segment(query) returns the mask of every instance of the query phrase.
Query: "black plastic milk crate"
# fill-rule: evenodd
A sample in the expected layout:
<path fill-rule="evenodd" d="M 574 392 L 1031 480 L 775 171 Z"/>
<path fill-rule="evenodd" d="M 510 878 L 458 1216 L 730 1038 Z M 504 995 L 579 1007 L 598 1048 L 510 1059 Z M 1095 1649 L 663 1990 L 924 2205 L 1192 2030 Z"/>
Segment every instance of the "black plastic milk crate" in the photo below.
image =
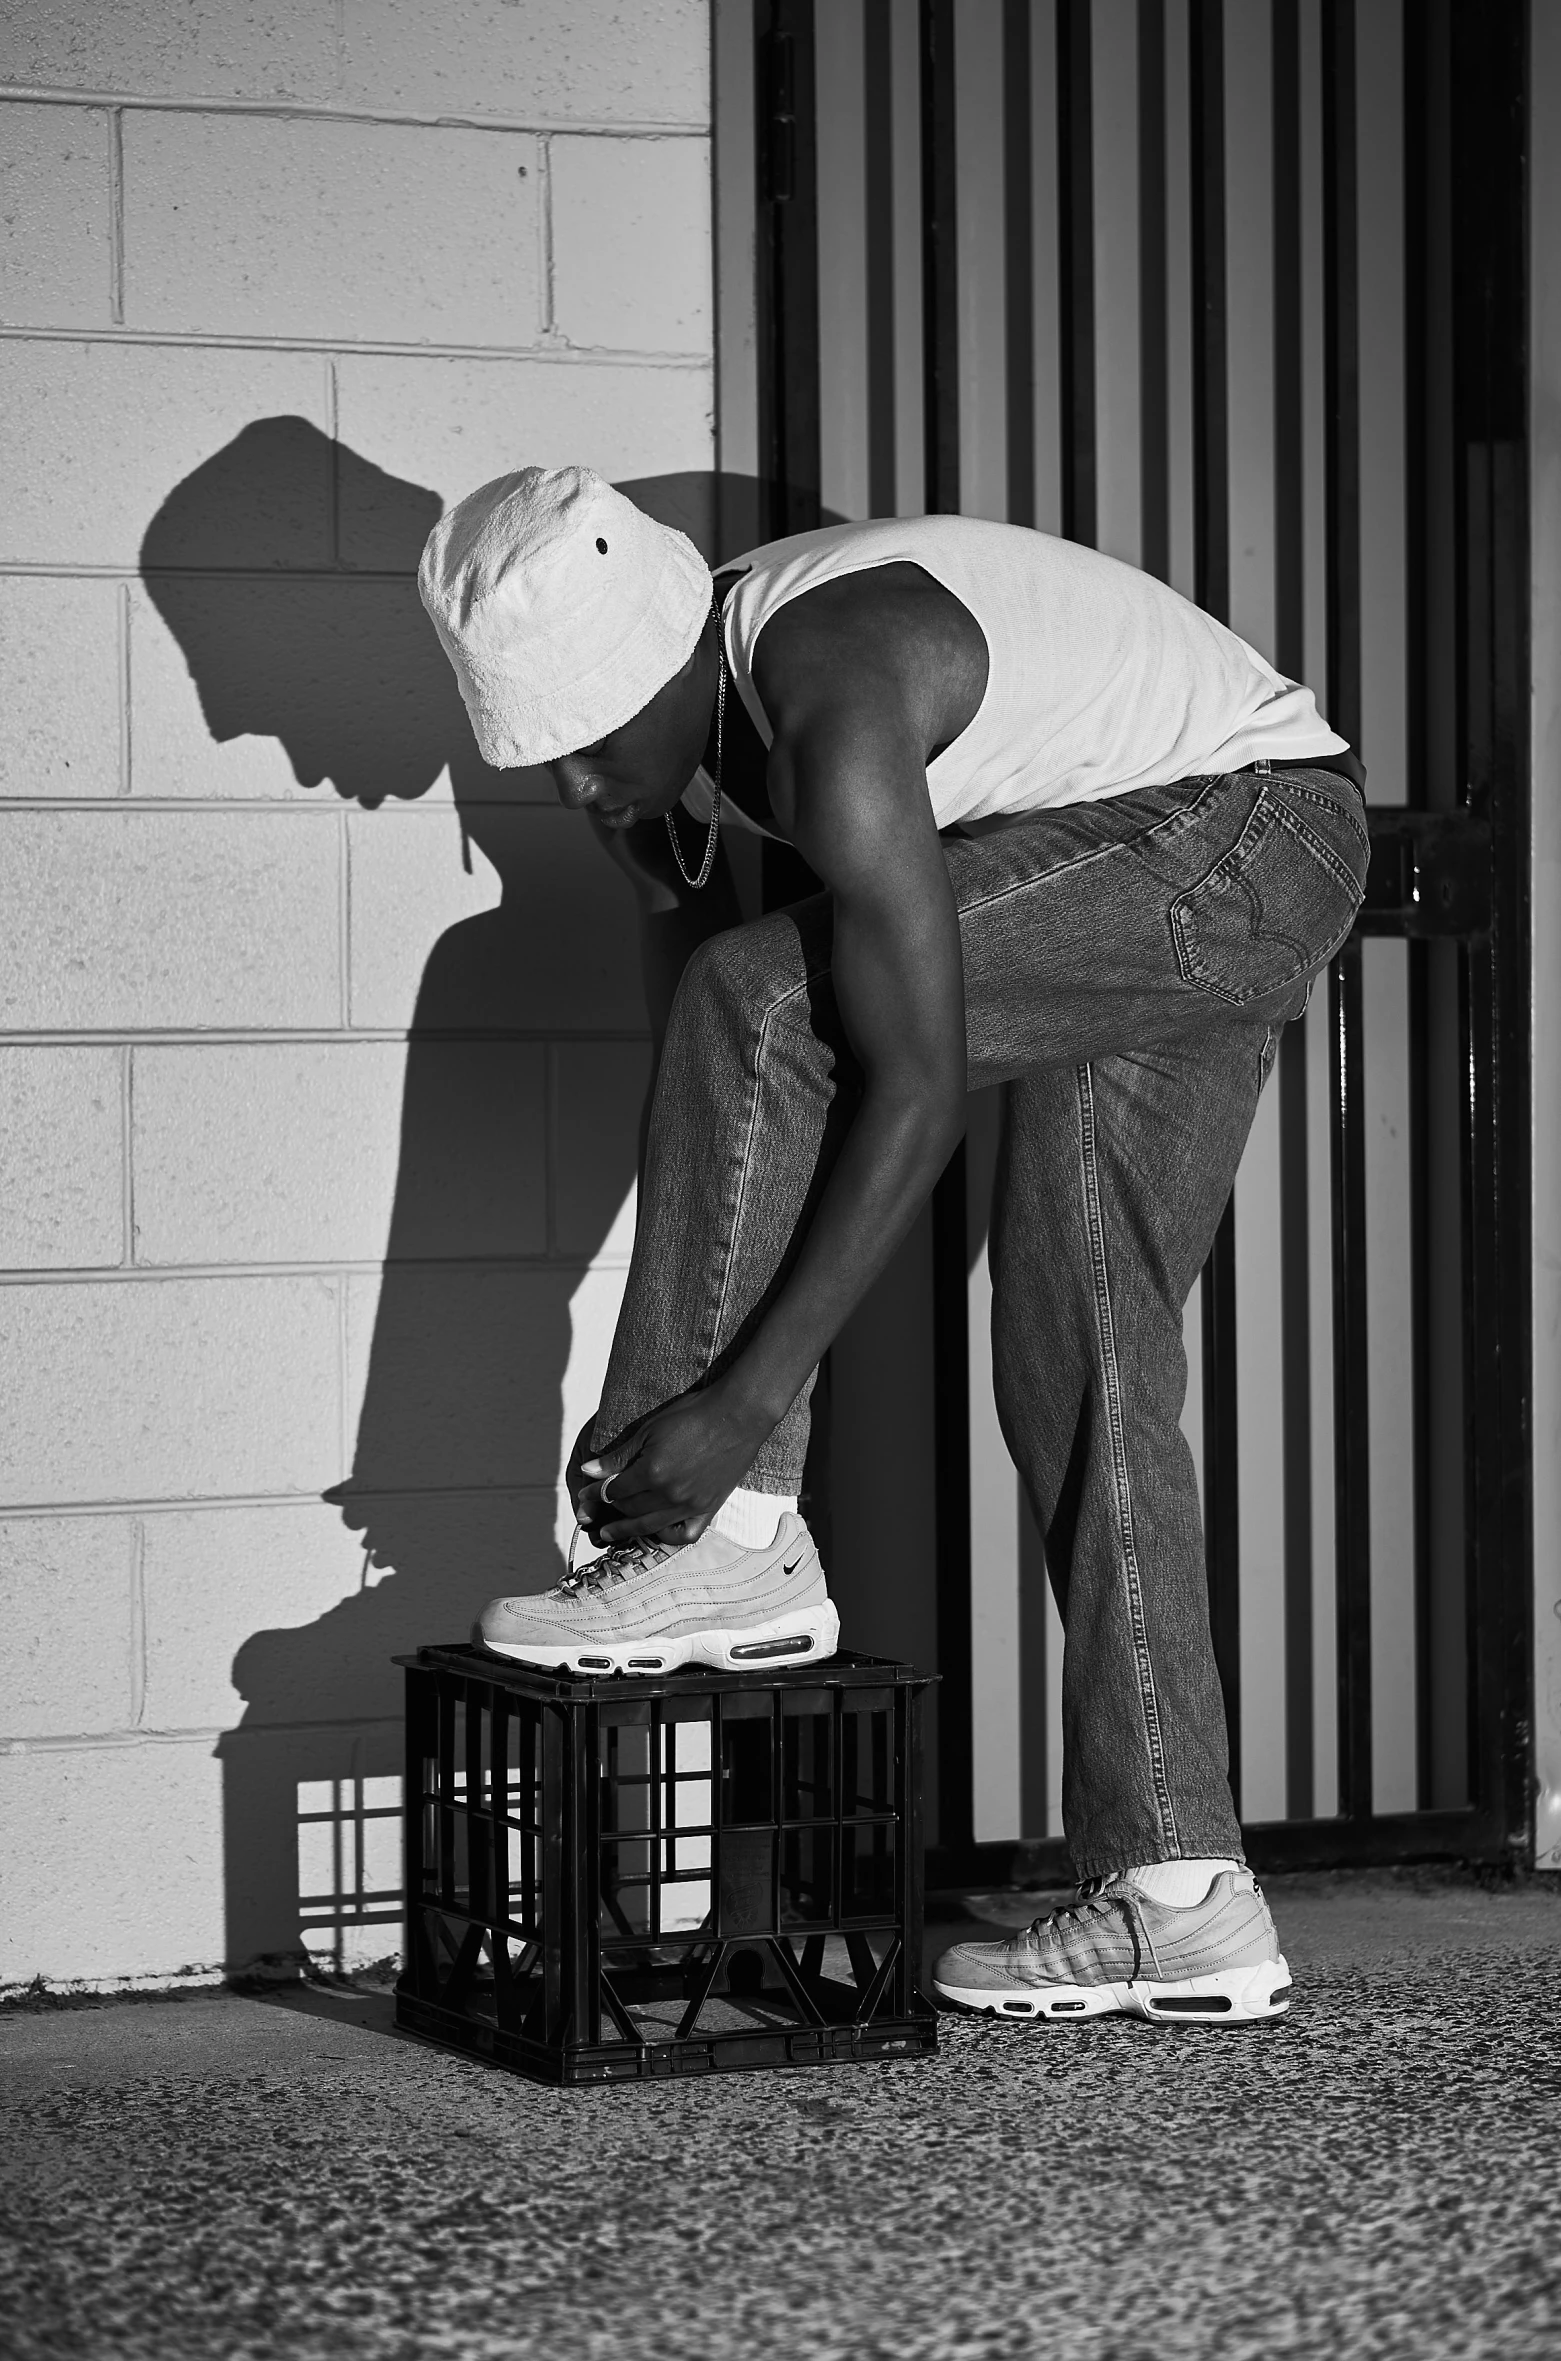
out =
<path fill-rule="evenodd" d="M 918 1988 L 923 1913 L 920 1708 L 928 1680 L 900 1663 L 845 1653 L 822 1665 L 741 1673 L 689 1672 L 645 1679 L 576 1678 L 448 1645 L 396 1660 L 407 1666 L 406 1947 L 395 2012 L 403 2028 L 543 2080 L 570 2083 L 924 2054 L 936 2049 L 935 2015 Z"/>

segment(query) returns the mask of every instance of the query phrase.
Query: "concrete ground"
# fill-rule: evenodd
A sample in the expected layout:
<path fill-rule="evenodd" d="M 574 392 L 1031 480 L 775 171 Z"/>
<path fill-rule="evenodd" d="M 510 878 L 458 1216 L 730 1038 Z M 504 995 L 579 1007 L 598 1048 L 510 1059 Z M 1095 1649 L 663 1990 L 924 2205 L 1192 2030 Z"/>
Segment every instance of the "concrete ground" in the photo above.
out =
<path fill-rule="evenodd" d="M 317 1988 L 8 2013 L 0 2020 L 0 2352 L 83 2361 L 382 2361 L 804 2356 L 1269 2361 L 1271 2356 L 1536 2357 L 1561 2353 L 1561 1880 L 1507 1888 L 1377 1873 L 1268 1881 L 1297 1989 L 1287 2020 L 1238 2032 L 1104 2020 L 1071 2028 L 947 2020 L 936 2059 L 566 2092 L 535 2086 L 397 2036 L 386 1994 Z M 990 1923 L 1031 1915 L 1035 1899 L 993 1895 L 970 1903 Z"/>

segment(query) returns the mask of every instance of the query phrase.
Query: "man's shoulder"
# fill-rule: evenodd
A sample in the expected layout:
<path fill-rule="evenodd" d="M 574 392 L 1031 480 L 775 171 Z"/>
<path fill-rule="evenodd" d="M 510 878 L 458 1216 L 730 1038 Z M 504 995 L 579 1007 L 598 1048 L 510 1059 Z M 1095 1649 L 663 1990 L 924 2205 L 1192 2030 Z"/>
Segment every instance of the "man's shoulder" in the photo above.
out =
<path fill-rule="evenodd" d="M 976 649 L 984 669 L 986 654 L 984 633 L 960 598 L 909 555 L 879 559 L 868 569 L 826 576 L 801 588 L 770 615 L 753 649 L 753 673 L 778 726 L 782 707 L 795 694 L 811 710 L 826 691 L 829 703 L 877 701 L 896 684 L 903 691 Z"/>

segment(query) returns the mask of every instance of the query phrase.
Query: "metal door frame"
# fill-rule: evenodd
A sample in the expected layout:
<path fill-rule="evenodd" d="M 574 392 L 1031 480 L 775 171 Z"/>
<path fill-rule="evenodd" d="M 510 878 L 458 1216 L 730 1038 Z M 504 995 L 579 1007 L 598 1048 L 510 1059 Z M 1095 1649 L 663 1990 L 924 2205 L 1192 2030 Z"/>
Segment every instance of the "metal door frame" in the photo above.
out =
<path fill-rule="evenodd" d="M 1452 580 L 1440 583 L 1456 618 L 1459 809 L 1373 808 L 1367 906 L 1329 975 L 1340 1812 L 1245 1826 L 1249 1858 L 1268 1868 L 1445 1858 L 1526 1866 L 1533 1858 L 1530 1464 L 1526 257 L 1526 0 L 1417 0 L 1405 17 L 1407 170 L 1448 176 L 1451 323 L 1423 301 L 1425 260 L 1411 187 L 1409 376 L 1417 404 L 1406 424 L 1412 453 L 1450 430 Z M 1378 1814 L 1371 1809 L 1372 1743 L 1362 942 L 1368 934 L 1460 945 L 1463 1375 L 1470 1802 L 1463 1808 Z M 812 0 L 755 0 L 760 454 L 772 534 L 804 530 L 819 520 L 818 306 Z M 929 1865 L 933 1885 L 1068 1875 L 1061 1842 L 974 1842 L 964 1152 L 958 1150 L 934 1196 L 938 1573 L 938 1842 Z M 1361 712 L 1361 588 L 1354 525 L 1359 491 L 1354 0 L 1321 0 L 1323 46 L 1327 577 L 1330 716 L 1357 743 Z M 1198 602 L 1217 616 L 1229 612 L 1221 0 L 1188 0 L 1192 99 L 1196 574 Z M 919 0 L 926 507 L 959 508 L 954 0 Z M 1095 498 L 1087 0 L 1057 0 L 1065 531 L 1092 539 Z M 1237 1764 L 1240 1758 L 1234 1213 L 1228 1208 L 1203 1282 L 1205 1494 L 1212 1630 Z M 1024 71 L 1030 34 L 1026 0 L 1004 0 L 1005 67 Z M 1431 641 L 1418 632 L 1411 684 L 1414 728 L 1425 728 Z M 1276 42 L 1295 40 L 1296 0 L 1272 0 Z M 1439 367 L 1447 383 L 1442 415 L 1420 390 Z"/>

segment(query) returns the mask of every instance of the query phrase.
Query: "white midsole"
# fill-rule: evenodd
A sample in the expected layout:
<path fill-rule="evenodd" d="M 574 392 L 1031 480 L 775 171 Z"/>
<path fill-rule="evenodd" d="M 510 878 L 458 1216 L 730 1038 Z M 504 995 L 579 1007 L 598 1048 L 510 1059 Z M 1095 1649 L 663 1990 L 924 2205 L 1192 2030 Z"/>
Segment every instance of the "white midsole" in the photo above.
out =
<path fill-rule="evenodd" d="M 640 1677 L 672 1672 L 692 1663 L 722 1670 L 764 1669 L 767 1664 L 812 1663 L 833 1657 L 839 1640 L 839 1617 L 833 1602 L 826 1598 L 753 1624 L 662 1636 L 641 1636 L 628 1640 L 577 1639 L 555 1644 L 512 1643 L 485 1638 L 484 1645 L 491 1651 L 539 1667 L 591 1674 L 621 1673 Z M 784 1645 L 806 1639 L 808 1646 Z"/>
<path fill-rule="evenodd" d="M 934 1990 L 942 1997 L 971 2009 L 1012 2019 L 1061 2018 L 1064 2022 L 1110 2014 L 1131 2014 L 1158 2023 L 1194 2022 L 1229 2024 L 1279 2016 L 1288 2011 L 1291 1974 L 1283 1957 L 1276 1960 L 1253 1963 L 1183 1981 L 1136 1980 L 1086 1985 L 1051 1984 L 994 1988 L 966 1987 L 934 1978 Z"/>

